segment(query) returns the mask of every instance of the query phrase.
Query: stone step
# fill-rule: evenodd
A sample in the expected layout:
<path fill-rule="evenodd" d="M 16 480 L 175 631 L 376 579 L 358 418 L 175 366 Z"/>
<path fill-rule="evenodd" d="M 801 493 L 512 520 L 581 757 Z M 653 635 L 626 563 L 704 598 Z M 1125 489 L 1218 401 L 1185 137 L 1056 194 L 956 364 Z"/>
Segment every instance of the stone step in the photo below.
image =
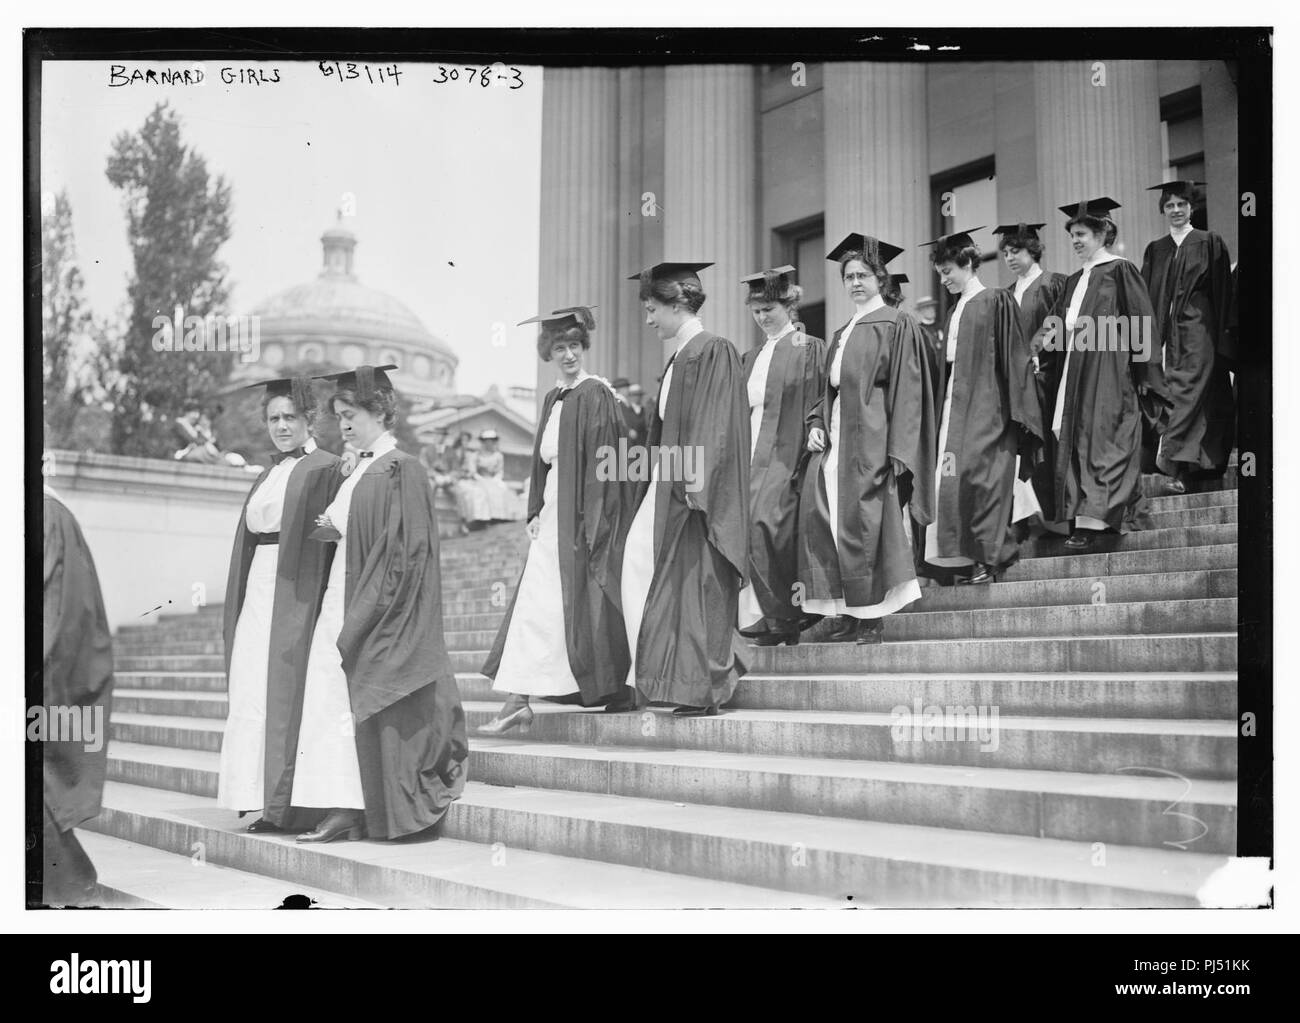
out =
<path fill-rule="evenodd" d="M 1181 526 L 1137 531 L 1124 534 L 1102 533 L 1096 539 L 1091 549 L 1093 553 L 1108 553 L 1118 551 L 1163 549 L 1202 546 L 1237 542 L 1237 523 Z M 1065 536 L 1046 535 L 1021 544 L 1022 557 L 1053 557 L 1072 554 L 1064 546 Z"/>
<path fill-rule="evenodd" d="M 1236 775 L 1236 732 L 1233 720 L 1129 719 L 1026 717 L 1004 714 L 997 708 L 973 706 L 985 716 L 956 719 L 956 731 L 924 731 L 925 718 L 912 718 L 889 711 L 866 712 L 736 709 L 711 718 L 675 718 L 665 710 L 613 715 L 538 703 L 533 723 L 518 730 L 521 738 L 578 745 L 689 749 L 775 756 L 873 760 L 1018 769 L 1117 773 L 1137 769 L 1175 772 L 1190 777 L 1229 779 Z M 143 742 L 117 741 L 109 747 L 109 776 L 136 783 L 208 795 L 216 793 L 216 764 L 209 779 L 190 775 L 187 763 L 172 756 L 190 751 L 178 748 L 182 740 L 219 751 L 221 738 L 197 725 L 143 723 L 124 710 L 114 726 L 147 737 Z M 468 701 L 463 704 L 470 733 L 494 718 L 500 703 Z M 915 702 L 900 705 L 910 714 Z"/>
<path fill-rule="evenodd" d="M 1017 769 L 762 755 L 697 749 L 591 746 L 471 735 L 470 778 L 489 784 L 600 792 L 668 800 L 1038 836 L 1162 847 L 1169 842 L 1192 841 L 1199 852 L 1235 852 L 1236 783 L 1231 781 Z M 110 725 L 112 742 L 220 752 L 222 725 L 190 718 L 115 714 Z M 112 777 L 180 789 L 194 780 L 177 763 L 169 773 L 150 772 L 140 761 L 168 758 L 136 756 L 114 767 Z M 1162 813 L 1177 804 L 1180 815 Z"/>
<path fill-rule="evenodd" d="M 1237 625 L 1237 602 L 1235 596 L 1225 598 L 1047 606 L 998 606 L 981 610 L 937 610 L 919 613 L 901 612 L 884 618 L 885 642 L 965 640 L 987 638 L 1026 638 L 1038 635 L 1127 635 L 1134 636 L 1159 635 L 1183 630 L 1210 633 L 1231 633 Z M 495 641 L 497 629 L 461 631 L 447 629 L 444 634 L 448 651 L 487 649 Z M 828 620 L 804 634 L 806 644 L 816 644 L 834 624 Z"/>
<path fill-rule="evenodd" d="M 291 835 L 247 834 L 234 812 L 217 807 L 214 800 L 109 781 L 104 789 L 104 810 L 90 826 L 101 833 L 187 857 L 201 847 L 208 862 L 291 883 L 296 888 L 306 885 L 391 908 L 514 909 L 840 908 L 853 905 L 841 899 L 725 882 L 644 868 L 634 861 L 626 864 L 578 859 L 501 843 L 474 843 L 446 835 L 438 838 L 414 837 L 397 842 L 339 841 L 325 845 L 296 843 Z"/>
<path fill-rule="evenodd" d="M 113 713 L 191 717 L 219 719 L 224 722 L 228 712 L 228 704 L 225 692 L 142 690 L 115 689 L 113 695 Z"/>
<path fill-rule="evenodd" d="M 804 676 L 750 674 L 742 678 L 730 706 L 739 709 L 887 712 L 920 697 L 924 706 L 998 706 L 1000 714 L 1059 717 L 1233 719 L 1237 711 L 1237 676 L 1234 672 L 1172 673 L 1091 675 L 1043 673 L 925 675 L 909 674 L 856 674 Z M 480 674 L 467 672 L 456 675 L 462 700 L 494 704 L 504 702 L 505 694 L 493 691 L 491 680 Z"/>
<path fill-rule="evenodd" d="M 1180 508 L 1149 512 L 1151 528 L 1155 529 L 1237 523 L 1238 506 L 1234 503 L 1199 506 L 1188 508 Z"/>
<path fill-rule="evenodd" d="M 998 585 L 1031 580 L 1045 580 L 1122 575 L 1165 575 L 1187 571 L 1214 570 L 1235 570 L 1238 565 L 1238 546 L 1234 543 L 1179 548 L 1124 551 L 1047 557 L 1023 558 L 1008 569 L 1000 579 Z"/>
<path fill-rule="evenodd" d="M 105 788 L 105 809 L 92 825 L 98 831 L 187 855 L 199 842 L 208 860 L 396 906 L 467 904 L 518 907 L 518 891 L 502 896 L 538 854 L 553 856 L 554 901 L 528 900 L 525 905 L 575 904 L 619 908 L 653 905 L 649 873 L 670 886 L 697 880 L 765 889 L 769 907 L 804 901 L 770 891 L 801 894 L 852 906 L 1197 906 L 1196 894 L 1229 859 L 1223 855 L 855 820 L 522 787 L 508 788 L 469 782 L 463 798 L 451 807 L 436 845 L 417 840 L 393 843 L 367 841 L 304 847 L 283 836 L 249 835 L 238 830 L 234 814 L 190 795 L 159 793 L 136 786 L 109 783 Z M 697 900 L 660 901 L 660 906 L 722 906 L 723 899 L 696 883 Z M 644 875 L 620 877 L 603 893 L 601 865 L 641 868 Z M 378 866 L 401 874 L 375 876 Z M 448 892 L 447 872 L 460 884 Z"/>
<path fill-rule="evenodd" d="M 288 899 L 298 908 L 345 909 L 380 909 L 381 905 L 348 896 L 211 863 L 196 852 L 184 854 L 173 853 L 91 831 L 79 830 L 78 838 L 94 864 L 102 885 L 154 908 L 197 910 L 217 909 L 266 910 L 284 908 Z"/>
<path fill-rule="evenodd" d="M 601 748 L 480 737 L 471 750 L 470 777 L 487 784 L 587 792 L 670 801 L 1071 840 L 1192 849 L 1202 853 L 1236 853 L 1236 783 L 1143 776 L 955 767 L 866 761 L 770 757 L 708 751 Z"/>
<path fill-rule="evenodd" d="M 1235 568 L 1218 570 L 1174 572 L 1161 575 L 1139 574 L 998 582 L 992 585 L 925 587 L 920 601 L 908 606 L 906 613 L 1004 608 L 1025 608 L 1096 603 L 1116 604 L 1146 602 L 1162 602 L 1237 597 L 1237 572 Z"/>
<path fill-rule="evenodd" d="M 1229 633 L 1184 633 L 1155 636 L 1100 636 L 1044 635 L 1031 638 L 983 638 L 964 641 L 923 640 L 860 646 L 853 643 L 811 643 L 793 647 L 744 647 L 743 657 L 749 671 L 766 675 L 779 674 L 922 673 L 977 672 L 1092 673 L 1236 671 L 1237 665 L 1237 636 Z M 483 663 L 485 651 L 451 653 L 455 671 L 476 671 Z"/>
<path fill-rule="evenodd" d="M 1152 512 L 1162 512 L 1174 510 L 1222 505 L 1237 505 L 1239 501 L 1239 492 L 1236 488 L 1195 494 L 1172 496 L 1155 496 L 1147 499 L 1148 510 Z"/>
<path fill-rule="evenodd" d="M 1200 487 L 1203 491 L 1212 492 L 1232 492 L 1238 488 L 1239 479 L 1236 463 L 1232 462 L 1221 480 L 1213 480 L 1204 482 Z M 1158 474 L 1143 474 L 1141 478 L 1140 487 L 1141 494 L 1150 500 L 1161 498 L 1164 485 L 1168 482 L 1168 477 Z M 1184 499 L 1188 495 L 1179 495 Z"/>
<path fill-rule="evenodd" d="M 224 694 L 227 688 L 225 672 L 157 672 L 115 671 L 115 700 L 123 691 L 154 690 L 218 693 Z"/>

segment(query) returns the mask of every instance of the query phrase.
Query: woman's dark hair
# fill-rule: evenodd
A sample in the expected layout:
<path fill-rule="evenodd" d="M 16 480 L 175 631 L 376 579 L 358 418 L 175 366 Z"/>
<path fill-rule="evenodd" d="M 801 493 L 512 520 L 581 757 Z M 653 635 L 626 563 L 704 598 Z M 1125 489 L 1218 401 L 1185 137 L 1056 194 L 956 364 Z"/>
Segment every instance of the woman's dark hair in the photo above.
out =
<path fill-rule="evenodd" d="M 539 356 L 545 362 L 550 362 L 552 348 L 555 344 L 576 341 L 580 343 L 584 350 L 588 350 L 591 344 L 590 331 L 579 322 L 565 327 L 556 329 L 544 327 L 540 330 L 537 342 L 537 348 Z"/>
<path fill-rule="evenodd" d="M 683 306 L 693 315 L 697 314 L 705 301 L 706 295 L 701 284 L 696 281 L 675 281 L 653 278 L 647 273 L 643 273 L 640 280 L 639 301 L 644 302 L 652 298 L 661 304 L 673 306 Z"/>
<path fill-rule="evenodd" d="M 1020 234 L 1016 233 L 1003 234 L 999 243 L 999 252 L 1003 253 L 1010 248 L 1027 250 L 1035 262 L 1040 262 L 1044 249 L 1041 241 L 1035 233 Z"/>
<path fill-rule="evenodd" d="M 793 320 L 803 295 L 803 287 L 788 281 L 775 297 L 769 298 L 762 286 L 762 282 L 758 282 L 759 286 L 751 289 L 746 299 L 747 303 L 756 303 L 765 304 L 769 302 L 776 302 L 783 306 Z"/>
<path fill-rule="evenodd" d="M 1118 236 L 1118 229 L 1116 223 L 1108 216 L 1097 216 L 1089 214 L 1081 217 L 1077 216 L 1072 218 L 1066 223 L 1065 228 L 1068 233 L 1077 224 L 1081 224 L 1094 233 L 1103 234 L 1104 238 L 1103 245 L 1108 248 L 1113 245 Z"/>
<path fill-rule="evenodd" d="M 329 405 L 331 413 L 336 413 L 336 403 L 342 401 L 354 407 L 360 408 L 381 421 L 384 429 L 391 430 L 397 423 L 397 396 L 394 389 L 376 386 L 372 399 L 364 401 L 360 400 L 354 388 L 341 388 L 331 396 Z"/>
<path fill-rule="evenodd" d="M 937 267 L 945 263 L 952 263 L 962 269 L 977 269 L 981 258 L 981 251 L 976 244 L 963 245 L 946 242 L 935 246 L 931 256 L 933 265 Z"/>
<path fill-rule="evenodd" d="M 856 250 L 850 250 L 842 255 L 839 261 L 840 265 L 841 281 L 843 281 L 848 263 L 855 261 L 861 262 L 875 278 L 882 298 L 888 305 L 895 306 L 902 300 L 901 290 L 895 282 L 883 262 L 869 258 L 867 254 Z"/>
<path fill-rule="evenodd" d="M 309 433 L 314 433 L 321 411 L 321 407 L 317 396 L 314 390 L 308 387 L 305 393 L 305 407 L 291 394 L 273 394 L 268 390 L 264 390 L 261 402 L 261 411 L 263 422 L 266 420 L 270 403 L 277 397 L 287 397 L 291 401 L 295 412 L 306 420 Z"/>

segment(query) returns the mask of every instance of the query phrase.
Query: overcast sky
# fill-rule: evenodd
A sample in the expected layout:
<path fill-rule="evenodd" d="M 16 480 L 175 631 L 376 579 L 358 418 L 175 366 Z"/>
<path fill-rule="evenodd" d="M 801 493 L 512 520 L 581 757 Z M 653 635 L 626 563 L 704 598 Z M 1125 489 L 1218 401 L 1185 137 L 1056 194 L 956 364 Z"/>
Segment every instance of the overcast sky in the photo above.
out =
<path fill-rule="evenodd" d="M 139 83 L 110 87 L 110 62 L 46 62 L 42 70 L 42 191 L 69 191 L 80 261 L 95 314 L 107 315 L 123 304 L 130 262 L 120 195 L 106 180 L 105 167 L 111 141 L 120 132 L 138 130 L 156 103 L 167 99 L 182 119 L 182 140 L 206 158 L 210 174 L 225 175 L 233 191 L 233 235 L 222 251 L 233 284 L 231 310 L 242 314 L 276 292 L 314 277 L 321 268 L 320 234 L 332 223 L 345 194 L 355 197 L 355 215 L 344 222 L 358 237 L 354 268 L 361 283 L 389 293 L 412 309 L 429 330 L 445 339 L 460 358 L 456 385 L 461 392 L 480 393 L 490 385 L 535 384 L 535 329 L 512 326 L 537 312 L 541 98 L 541 68 L 521 68 L 524 86 L 511 90 L 504 81 L 486 89 L 465 79 L 435 85 L 435 65 L 402 64 L 399 85 L 323 76 L 315 62 L 231 63 L 209 60 L 201 87 Z M 223 67 L 279 69 L 279 84 L 222 84 Z M 509 325 L 507 359 L 491 343 L 494 323 Z M 185 66 L 125 61 L 128 70 Z"/>

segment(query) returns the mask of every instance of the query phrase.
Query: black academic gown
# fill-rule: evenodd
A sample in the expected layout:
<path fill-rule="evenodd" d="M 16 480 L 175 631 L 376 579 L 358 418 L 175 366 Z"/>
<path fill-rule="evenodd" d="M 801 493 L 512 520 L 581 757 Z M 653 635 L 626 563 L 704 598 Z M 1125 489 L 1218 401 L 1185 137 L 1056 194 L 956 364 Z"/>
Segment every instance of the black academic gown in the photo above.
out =
<path fill-rule="evenodd" d="M 825 340 L 804 335 L 796 346 L 791 332 L 774 344 L 766 380 L 762 420 L 750 467 L 750 490 L 749 579 L 768 628 L 780 631 L 799 621 L 801 614 L 795 587 L 798 577 L 797 533 L 801 469 L 807 432 L 807 419 L 824 392 Z M 761 347 L 753 347 L 741 358 L 745 381 L 750 379 Z"/>
<path fill-rule="evenodd" d="M 1234 412 L 1228 361 L 1218 353 L 1225 348 L 1231 287 L 1231 259 L 1220 235 L 1193 228 L 1178 247 L 1169 234 L 1147 245 L 1141 271 L 1151 299 L 1159 342 L 1163 348 L 1163 373 L 1170 401 L 1169 419 L 1160 441 L 1158 468 L 1172 476 L 1182 467 L 1221 476 L 1226 467 L 1234 438 Z"/>
<path fill-rule="evenodd" d="M 424 468 L 415 457 L 395 449 L 380 456 L 356 484 L 348 513 L 344 620 L 337 642 L 350 691 L 368 834 L 372 838 L 394 838 L 426 829 L 439 821 L 465 788 L 468 751 L 465 716 L 443 636 L 438 534 L 433 489 Z"/>
<path fill-rule="evenodd" d="M 1038 356 L 1038 370 L 1034 378 L 1040 413 L 1040 421 L 1044 424 L 1042 443 L 1033 460 L 1031 482 L 1045 521 L 1054 522 L 1054 465 L 1056 446 L 1055 437 L 1046 427 L 1050 425 L 1061 367 L 1060 352 L 1040 350 L 1033 351 L 1033 341 L 1048 315 L 1052 314 L 1066 285 L 1067 277 L 1060 273 L 1044 271 L 1026 288 L 1018 307 L 1022 334 L 1031 344 L 1031 355 Z M 1015 283 L 1005 289 L 1014 297 Z"/>
<path fill-rule="evenodd" d="M 916 530 L 933 521 L 935 446 L 937 415 L 927 335 L 911 315 L 886 305 L 859 320 L 847 340 L 838 329 L 824 355 L 824 393 L 809 415 L 808 427 L 822 429 L 828 450 L 836 441 L 828 429 L 836 390 L 830 386 L 830 371 L 838 345 L 846 344 L 840 370 L 840 436 L 837 521 L 838 545 L 831 534 L 829 504 L 822 471 L 823 451 L 811 454 L 802 480 L 798 543 L 798 575 L 811 599 L 841 598 L 852 607 L 879 604 L 890 589 L 916 578 L 913 551 L 908 540 L 899 499 L 899 486 L 911 486 L 910 511 Z M 891 458 L 905 466 L 905 480 L 895 480 Z"/>
<path fill-rule="evenodd" d="M 632 519 L 634 489 L 630 483 L 600 478 L 601 452 L 617 452 L 622 431 L 620 405 L 606 384 L 590 377 L 566 392 L 557 387 L 545 397 L 534 447 L 527 516 L 529 522 L 541 513 L 547 475 L 553 468 L 540 458 L 541 436 L 556 401 L 561 400 L 557 496 L 561 590 L 569 666 L 579 686 L 578 699 L 554 698 L 556 702 L 578 702 L 585 706 L 595 706 L 622 692 L 631 662 L 621 608 L 621 566 L 625 538 Z M 510 627 L 518 592 L 517 587 L 482 672 L 495 680 Z"/>
<path fill-rule="evenodd" d="M 1059 337 L 1051 342 L 1059 351 L 1064 377 L 1065 398 L 1054 468 L 1054 510 L 1058 521 L 1066 522 L 1081 514 L 1104 521 L 1108 527 L 1123 532 L 1145 527 L 1145 503 L 1140 491 L 1142 426 L 1145 419 L 1157 429 L 1165 413 L 1166 399 L 1156 339 L 1152 336 L 1148 358 L 1143 359 L 1139 345 L 1130 343 L 1128 353 L 1114 345 L 1070 354 L 1065 372 L 1065 340 Z M 1093 267 L 1079 312 L 1080 322 L 1106 317 L 1146 317 L 1151 324 L 1153 312 L 1145 284 L 1136 267 L 1126 259 L 1120 258 Z M 1082 273 L 1082 268 L 1070 276 L 1052 315 L 1063 322 Z M 1061 387 L 1059 383 L 1052 402 L 1053 413 Z M 1139 385 L 1147 387 L 1147 395 L 1139 397 Z M 1043 429 L 1052 430 L 1050 414 Z"/>
<path fill-rule="evenodd" d="M 1006 289 L 986 289 L 967 299 L 958 327 L 945 451 L 941 452 L 935 529 L 940 557 L 965 557 L 990 566 L 1001 566 L 1015 558 L 1018 547 L 1011 528 L 1017 455 L 1022 459 L 1022 475 L 1027 476 L 1042 433 L 1041 414 L 1027 340 L 1021 329 L 1020 311 Z"/>
<path fill-rule="evenodd" d="M 655 500 L 654 571 L 637 640 L 635 679 L 637 689 L 648 701 L 698 707 L 726 703 L 746 669 L 736 643 L 737 597 L 748 570 L 749 504 L 749 416 L 741 359 L 730 341 L 705 330 L 688 341 L 673 359 L 671 383 L 663 417 L 659 419 L 656 402 L 650 425 L 650 443 L 681 452 L 688 448 L 699 454 L 695 467 L 698 489 L 688 491 L 684 480 L 665 480 L 648 486 L 641 500 Z"/>
<path fill-rule="evenodd" d="M 96 871 L 71 830 L 99 815 L 106 770 L 113 673 L 112 643 L 93 559 L 75 517 L 58 498 L 46 490 L 43 508 L 43 697 L 45 710 L 75 708 L 84 724 L 89 709 L 91 727 L 99 726 L 99 749 L 89 750 L 90 743 L 59 738 L 52 733 L 43 733 L 43 831 L 44 857 L 43 890 L 38 901 L 52 905 L 82 904 L 94 895 Z"/>
<path fill-rule="evenodd" d="M 313 632 L 327 583 L 334 545 L 309 539 L 317 518 L 334 498 L 341 482 L 338 457 L 320 447 L 300 458 L 290 473 L 285 492 L 278 553 L 267 681 L 263 819 L 286 830 L 310 830 L 323 816 L 321 809 L 290 807 L 308 660 Z M 255 482 L 239 515 L 227 582 L 223 628 L 225 668 L 229 672 L 237 623 L 244 601 L 248 573 L 256 550 L 256 537 L 246 527 L 247 505 L 269 475 L 269 467 Z"/>

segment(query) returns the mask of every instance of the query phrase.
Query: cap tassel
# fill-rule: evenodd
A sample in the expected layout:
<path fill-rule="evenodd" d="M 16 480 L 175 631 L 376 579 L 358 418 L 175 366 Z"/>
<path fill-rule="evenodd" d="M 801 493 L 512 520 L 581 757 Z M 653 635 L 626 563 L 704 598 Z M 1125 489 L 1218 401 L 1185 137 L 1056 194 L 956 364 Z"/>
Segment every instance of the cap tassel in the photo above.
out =
<path fill-rule="evenodd" d="M 294 405 L 299 411 L 306 411 L 311 405 L 311 387 L 310 378 L 303 376 L 295 376 L 291 382 L 291 394 Z"/>
<path fill-rule="evenodd" d="M 374 366 L 358 366 L 355 373 L 358 400 L 363 402 L 372 401 L 375 395 L 374 374 Z"/>
<path fill-rule="evenodd" d="M 867 261 L 872 265 L 881 265 L 879 243 L 877 239 L 873 237 L 866 237 L 865 242 Z"/>
<path fill-rule="evenodd" d="M 1017 228 L 1019 237 L 1023 239 L 1027 237 L 1029 233 L 1028 227 L 1026 222 L 1019 222 Z"/>
<path fill-rule="evenodd" d="M 764 272 L 764 284 L 763 293 L 765 301 L 774 302 L 779 300 L 782 289 L 781 284 L 784 275 L 770 270 Z"/>

